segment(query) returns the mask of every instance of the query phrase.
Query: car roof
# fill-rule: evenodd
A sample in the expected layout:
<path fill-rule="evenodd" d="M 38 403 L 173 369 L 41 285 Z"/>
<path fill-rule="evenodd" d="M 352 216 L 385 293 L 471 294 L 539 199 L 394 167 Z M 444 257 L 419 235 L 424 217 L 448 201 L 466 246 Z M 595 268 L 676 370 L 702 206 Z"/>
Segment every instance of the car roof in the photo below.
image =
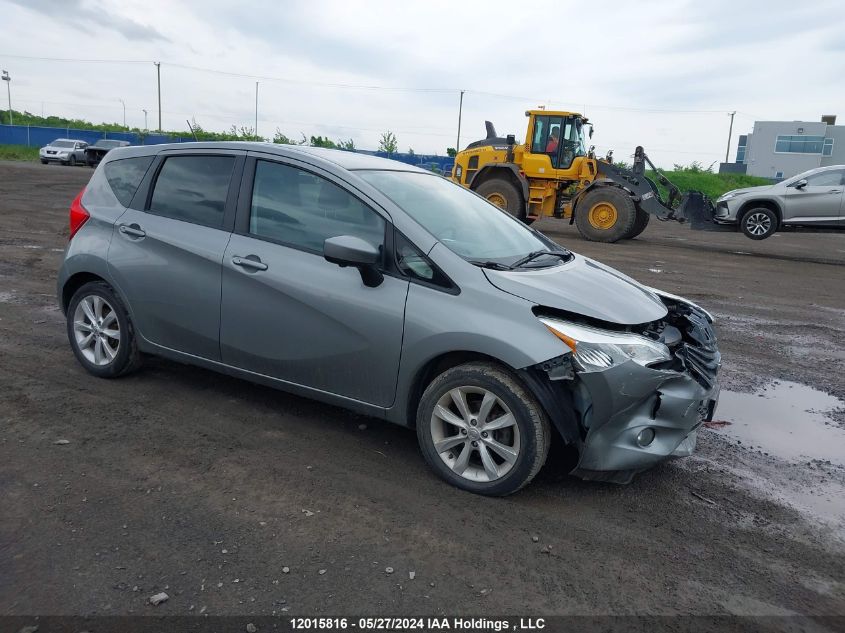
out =
<path fill-rule="evenodd" d="M 212 142 L 201 142 L 175 143 L 121 148 L 120 156 L 146 155 L 163 151 L 209 149 L 223 149 L 259 152 L 295 158 L 311 157 L 319 162 L 328 162 L 347 170 L 380 170 L 403 171 L 430 174 L 429 171 L 397 161 L 362 153 L 333 149 L 263 142 L 231 141 Z"/>

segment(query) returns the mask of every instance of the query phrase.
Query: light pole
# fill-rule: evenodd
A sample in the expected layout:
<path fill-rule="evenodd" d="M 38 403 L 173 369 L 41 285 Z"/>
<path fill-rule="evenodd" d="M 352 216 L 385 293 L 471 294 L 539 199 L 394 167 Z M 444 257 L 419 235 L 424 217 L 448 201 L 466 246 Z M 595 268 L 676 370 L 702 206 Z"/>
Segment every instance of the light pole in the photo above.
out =
<path fill-rule="evenodd" d="M 460 133 L 461 129 L 462 107 L 463 97 L 465 91 L 461 89 L 460 94 L 459 109 L 458 126 L 457 133 L 456 152 L 460 152 Z"/>
<path fill-rule="evenodd" d="M 258 121 L 258 99 L 259 83 L 257 80 L 255 83 L 255 122 L 254 135 L 257 141 L 258 135 L 258 127 L 257 129 Z"/>
<path fill-rule="evenodd" d="M 734 118 L 736 111 L 728 113 L 731 118 L 728 137 L 726 153 L 725 163 L 729 163 L 729 157 L 730 147 Z"/>
<path fill-rule="evenodd" d="M 7 82 L 8 109 L 9 113 L 9 124 L 13 126 L 13 119 L 11 103 L 10 92 L 10 88 L 11 78 L 7 70 L 2 70 L 2 80 Z"/>
<path fill-rule="evenodd" d="M 123 127 L 126 128 L 126 108 L 125 103 L 122 99 L 118 99 L 121 103 L 123 107 Z"/>
<path fill-rule="evenodd" d="M 162 123 L 161 120 L 161 95 L 160 72 L 160 62 L 154 62 L 157 69 L 157 81 L 158 103 L 158 132 L 161 132 Z"/>
<path fill-rule="evenodd" d="M 147 116 L 148 112 L 146 109 L 142 109 L 143 113 L 144 113 L 145 119 L 144 129 L 145 131 L 148 129 L 147 120 Z"/>

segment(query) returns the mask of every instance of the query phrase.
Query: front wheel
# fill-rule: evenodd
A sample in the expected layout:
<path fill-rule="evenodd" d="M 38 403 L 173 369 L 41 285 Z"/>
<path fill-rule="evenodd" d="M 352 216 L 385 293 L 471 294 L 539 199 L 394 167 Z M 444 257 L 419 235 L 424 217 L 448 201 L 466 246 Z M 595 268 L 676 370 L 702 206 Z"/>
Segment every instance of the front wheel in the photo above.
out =
<path fill-rule="evenodd" d="M 455 486 L 471 492 L 493 496 L 503 496 L 516 492 L 531 481 L 546 461 L 551 439 L 550 427 L 545 412 L 530 392 L 509 371 L 490 363 L 476 362 L 458 366 L 445 371 L 432 381 L 423 394 L 417 412 L 417 434 L 422 453 L 429 466 L 443 479 Z"/>
<path fill-rule="evenodd" d="M 480 184 L 475 191 L 493 204 L 506 211 L 516 218 L 524 221 L 526 216 L 525 207 L 522 194 L 512 182 L 502 178 L 493 178 Z"/>
<path fill-rule="evenodd" d="M 769 208 L 761 207 L 749 209 L 743 216 L 740 223 L 740 227 L 743 233 L 749 238 L 755 240 L 762 240 L 768 238 L 776 232 L 779 224 L 777 214 Z"/>
<path fill-rule="evenodd" d="M 71 166 L 75 166 L 77 161 L 76 162 L 76 157 L 73 155 L 71 155 L 69 159 L 68 164 Z"/>
<path fill-rule="evenodd" d="M 634 228 L 637 217 L 636 209 L 632 199 L 625 191 L 615 187 L 605 186 L 600 186 L 587 193 L 577 205 L 575 223 L 582 237 L 590 241 L 605 242 L 613 243 L 630 236 Z"/>

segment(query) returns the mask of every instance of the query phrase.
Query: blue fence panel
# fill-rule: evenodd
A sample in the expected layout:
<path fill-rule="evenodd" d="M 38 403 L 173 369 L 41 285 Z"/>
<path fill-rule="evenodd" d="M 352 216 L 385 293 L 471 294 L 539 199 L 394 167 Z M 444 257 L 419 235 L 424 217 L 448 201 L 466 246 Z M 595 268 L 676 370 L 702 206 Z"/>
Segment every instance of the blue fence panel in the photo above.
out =
<path fill-rule="evenodd" d="M 149 145 L 169 143 L 191 142 L 193 139 L 189 137 L 174 137 L 164 134 L 148 134 L 142 138 L 134 132 L 107 132 L 69 128 L 11 125 L 0 125 L 0 144 L 23 145 L 34 147 L 43 147 L 58 138 L 67 138 L 92 143 L 104 138 L 128 141 L 132 145 Z M 403 153 L 393 153 L 361 151 L 365 153 L 395 160 L 439 173 L 450 174 L 454 163 L 454 158 L 446 156 L 427 155 Z"/>
<path fill-rule="evenodd" d="M 188 138 L 174 138 L 164 134 L 149 134 L 144 137 L 132 132 L 81 130 L 68 127 L 64 128 L 54 127 L 0 125 L 0 144 L 23 145 L 35 147 L 43 147 L 58 138 L 65 138 L 93 143 L 101 139 L 111 139 L 127 141 L 132 145 L 183 142 L 193 140 Z"/>

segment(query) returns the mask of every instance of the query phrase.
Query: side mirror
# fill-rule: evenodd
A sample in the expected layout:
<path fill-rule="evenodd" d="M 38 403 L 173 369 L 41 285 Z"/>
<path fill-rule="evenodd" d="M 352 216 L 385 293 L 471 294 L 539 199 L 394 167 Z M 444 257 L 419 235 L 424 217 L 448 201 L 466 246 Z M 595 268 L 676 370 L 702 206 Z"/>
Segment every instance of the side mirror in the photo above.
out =
<path fill-rule="evenodd" d="M 508 134 L 506 138 L 508 146 L 509 145 L 514 145 L 515 143 L 515 135 L 513 134 Z"/>
<path fill-rule="evenodd" d="M 376 287 L 382 283 L 384 277 L 378 267 L 381 257 L 380 250 L 365 240 L 353 236 L 345 235 L 325 239 L 323 253 L 326 260 L 342 267 L 353 266 L 358 268 L 364 285 L 368 287 Z"/>
<path fill-rule="evenodd" d="M 799 190 L 802 189 L 808 185 L 808 181 L 806 179 L 802 179 L 789 186 L 795 187 L 794 188 Z"/>

